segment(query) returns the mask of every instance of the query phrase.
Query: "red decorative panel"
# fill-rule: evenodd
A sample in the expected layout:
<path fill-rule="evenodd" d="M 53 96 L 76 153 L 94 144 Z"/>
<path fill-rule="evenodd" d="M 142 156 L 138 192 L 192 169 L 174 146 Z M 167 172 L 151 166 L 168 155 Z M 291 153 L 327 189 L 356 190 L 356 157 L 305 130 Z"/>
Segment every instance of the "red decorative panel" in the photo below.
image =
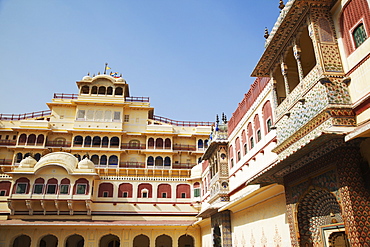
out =
<path fill-rule="evenodd" d="M 367 32 L 368 38 L 370 34 L 370 12 L 367 0 L 351 0 L 344 8 L 340 20 L 340 26 L 343 39 L 347 55 L 349 55 L 355 50 L 355 46 L 353 41 L 351 32 L 362 20 Z"/>

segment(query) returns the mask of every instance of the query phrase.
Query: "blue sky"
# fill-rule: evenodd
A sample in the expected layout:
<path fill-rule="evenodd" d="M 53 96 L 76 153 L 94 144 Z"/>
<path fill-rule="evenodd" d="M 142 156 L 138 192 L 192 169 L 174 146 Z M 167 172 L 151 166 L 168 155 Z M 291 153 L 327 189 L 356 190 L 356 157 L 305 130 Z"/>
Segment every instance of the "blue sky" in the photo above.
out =
<path fill-rule="evenodd" d="M 254 80 L 250 75 L 264 49 L 264 28 L 271 30 L 279 14 L 278 1 L 264 0 L 99 0 L 0 0 L 0 102 L 0 113 L 25 113 L 49 109 L 45 103 L 52 101 L 53 93 L 78 93 L 76 82 L 88 73 L 103 72 L 105 62 L 109 63 L 112 70 L 121 73 L 129 85 L 131 96 L 148 96 L 157 115 L 177 120 L 200 121 L 215 121 L 215 115 L 224 113 L 230 117 Z"/>

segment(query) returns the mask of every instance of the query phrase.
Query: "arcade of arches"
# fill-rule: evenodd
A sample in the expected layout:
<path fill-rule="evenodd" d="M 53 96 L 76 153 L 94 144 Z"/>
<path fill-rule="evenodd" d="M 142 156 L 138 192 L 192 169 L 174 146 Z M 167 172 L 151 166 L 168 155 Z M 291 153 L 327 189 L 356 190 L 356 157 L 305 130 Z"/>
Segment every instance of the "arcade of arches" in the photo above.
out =
<path fill-rule="evenodd" d="M 31 237 L 25 234 L 18 235 L 20 236 L 15 237 L 10 247 L 56 247 L 60 246 L 71 247 L 82 247 L 86 245 L 84 237 L 78 234 L 74 234 L 67 236 L 63 239 L 52 234 L 47 234 L 38 239 L 33 240 Z M 148 236 L 144 234 L 139 234 L 133 238 L 132 245 L 130 246 L 137 247 L 170 247 L 174 246 L 183 247 L 194 247 L 194 238 L 191 236 L 186 234 L 181 236 L 175 241 L 171 236 L 164 234 L 158 236 L 152 240 Z M 100 238 L 96 246 L 89 243 L 89 246 L 110 247 L 120 247 L 121 243 L 121 238 L 114 234 L 106 234 Z"/>

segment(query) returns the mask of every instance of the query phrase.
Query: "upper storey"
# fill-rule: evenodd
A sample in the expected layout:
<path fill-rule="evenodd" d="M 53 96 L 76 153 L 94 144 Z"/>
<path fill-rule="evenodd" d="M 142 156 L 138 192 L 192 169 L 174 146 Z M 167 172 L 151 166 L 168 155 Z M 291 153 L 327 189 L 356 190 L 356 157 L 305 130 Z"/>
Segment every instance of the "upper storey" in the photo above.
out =
<path fill-rule="evenodd" d="M 103 96 L 107 97 L 118 98 L 123 99 L 130 96 L 129 89 L 128 85 L 125 80 L 121 77 L 116 78 L 111 76 L 105 75 L 99 75 L 94 77 L 86 76 L 80 81 L 76 81 L 79 91 L 79 95 L 82 99 L 82 97 L 99 97 L 99 100 Z"/>
<path fill-rule="evenodd" d="M 277 146 L 275 150 L 279 155 L 279 159 L 283 160 L 294 154 L 304 146 L 312 144 L 313 140 L 324 137 L 329 138 L 334 135 L 349 132 L 356 124 L 356 119 L 352 107 L 352 103 L 348 86 L 351 81 L 346 75 L 342 60 L 342 55 L 339 50 L 338 41 L 332 10 L 337 1 L 329 0 L 303 1 L 305 0 L 289 0 L 282 11 L 271 33 L 266 42 L 266 48 L 262 56 L 252 74 L 254 76 L 269 76 L 274 84 L 273 90 L 274 102 L 276 109 Z"/>

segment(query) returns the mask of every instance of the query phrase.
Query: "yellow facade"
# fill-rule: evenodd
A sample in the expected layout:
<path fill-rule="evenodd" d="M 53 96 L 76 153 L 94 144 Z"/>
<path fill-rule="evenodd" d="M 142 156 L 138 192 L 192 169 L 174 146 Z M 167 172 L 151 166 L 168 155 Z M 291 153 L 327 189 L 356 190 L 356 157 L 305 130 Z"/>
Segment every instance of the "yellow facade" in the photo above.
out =
<path fill-rule="evenodd" d="M 116 78 L 106 75 L 88 76 L 77 82 L 79 94 L 55 94 L 51 102 L 47 104 L 50 110 L 41 112 L 17 115 L 1 115 L 1 135 L 0 158 L 1 162 L 0 199 L 0 246 L 168 246 L 202 246 L 198 227 L 191 226 L 195 222 L 198 210 L 195 204 L 193 183 L 189 181 L 191 168 L 195 165 L 204 152 L 212 123 L 178 121 L 156 116 L 147 97 L 130 97 L 128 83 L 122 78 Z"/>

